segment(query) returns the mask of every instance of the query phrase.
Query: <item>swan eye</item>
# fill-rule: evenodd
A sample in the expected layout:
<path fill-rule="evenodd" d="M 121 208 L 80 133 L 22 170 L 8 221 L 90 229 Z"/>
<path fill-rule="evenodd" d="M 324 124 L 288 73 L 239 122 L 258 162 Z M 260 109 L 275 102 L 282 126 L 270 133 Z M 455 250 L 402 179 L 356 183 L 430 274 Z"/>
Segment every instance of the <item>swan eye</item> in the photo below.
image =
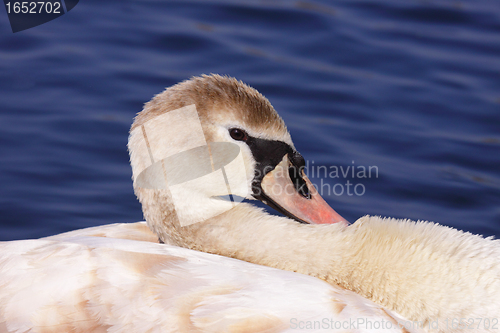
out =
<path fill-rule="evenodd" d="M 246 132 L 242 130 L 235 128 L 233 128 L 229 130 L 230 135 L 234 140 L 241 141 L 246 141 L 248 137 Z"/>

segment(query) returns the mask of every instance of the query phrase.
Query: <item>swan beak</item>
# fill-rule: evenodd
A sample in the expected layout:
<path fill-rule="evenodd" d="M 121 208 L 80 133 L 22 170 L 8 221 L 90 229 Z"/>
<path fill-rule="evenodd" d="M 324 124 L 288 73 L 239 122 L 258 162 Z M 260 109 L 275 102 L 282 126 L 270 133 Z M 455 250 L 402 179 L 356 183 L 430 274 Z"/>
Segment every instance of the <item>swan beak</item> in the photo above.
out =
<path fill-rule="evenodd" d="M 264 176 L 261 182 L 261 195 L 256 197 L 271 207 L 276 209 L 287 216 L 303 223 L 318 224 L 326 224 L 341 223 L 348 226 L 348 222 L 327 204 L 307 177 L 304 172 L 303 167 L 299 168 L 290 162 L 288 154 L 286 154 L 278 165 L 271 171 Z M 304 159 L 299 155 L 302 160 Z"/>

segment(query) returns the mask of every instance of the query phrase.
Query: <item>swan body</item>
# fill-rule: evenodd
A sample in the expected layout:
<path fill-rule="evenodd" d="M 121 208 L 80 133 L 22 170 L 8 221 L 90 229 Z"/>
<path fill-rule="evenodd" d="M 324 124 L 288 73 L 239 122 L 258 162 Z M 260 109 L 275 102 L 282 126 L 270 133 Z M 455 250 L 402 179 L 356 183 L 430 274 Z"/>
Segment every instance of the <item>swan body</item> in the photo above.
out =
<path fill-rule="evenodd" d="M 349 332 L 376 332 L 369 325 L 383 328 L 381 332 L 402 332 L 406 321 L 396 314 L 392 313 L 354 293 L 308 276 L 257 265 L 233 259 L 158 243 L 157 238 L 143 222 L 127 224 L 118 224 L 89 228 L 41 239 L 6 242 L 0 244 L 0 263 L 2 287 L 0 291 L 0 332 L 309 332 L 313 329 L 326 331 L 330 328 L 350 329 Z"/>
<path fill-rule="evenodd" d="M 169 88 L 151 100 L 137 116 L 131 129 L 128 146 L 133 174 L 134 190 L 141 204 L 147 224 L 114 225 L 85 229 L 42 239 L 0 243 L 0 332 L 106 331 L 111 332 L 279 332 L 283 331 L 386 332 L 494 332 L 500 328 L 500 242 L 433 223 L 365 216 L 350 224 L 326 204 L 304 173 L 304 159 L 296 150 L 284 123 L 269 102 L 255 90 L 232 78 L 211 75 L 193 78 Z M 258 199 L 282 212 L 286 217 L 272 215 L 238 198 Z M 347 326 L 331 326 L 349 322 Z"/>

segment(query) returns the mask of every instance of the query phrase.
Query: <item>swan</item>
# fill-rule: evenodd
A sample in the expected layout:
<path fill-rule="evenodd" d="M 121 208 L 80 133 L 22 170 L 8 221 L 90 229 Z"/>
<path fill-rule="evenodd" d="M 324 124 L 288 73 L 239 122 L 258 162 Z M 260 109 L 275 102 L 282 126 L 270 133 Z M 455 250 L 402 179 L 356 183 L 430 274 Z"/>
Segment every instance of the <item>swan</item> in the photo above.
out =
<path fill-rule="evenodd" d="M 305 160 L 295 148 L 285 124 L 267 99 L 254 89 L 233 78 L 216 75 L 203 75 L 180 83 L 155 96 L 136 117 L 131 128 L 128 145 L 134 190 L 141 204 L 146 222 L 110 225 L 84 229 L 36 240 L 0 242 L 0 332 L 131 332 L 306 332 L 317 331 L 360 332 L 495 332 L 500 329 L 500 242 L 429 222 L 365 216 L 350 224 L 324 201 L 304 173 Z M 259 200 L 281 212 L 286 216 L 272 215 L 242 199 Z"/>

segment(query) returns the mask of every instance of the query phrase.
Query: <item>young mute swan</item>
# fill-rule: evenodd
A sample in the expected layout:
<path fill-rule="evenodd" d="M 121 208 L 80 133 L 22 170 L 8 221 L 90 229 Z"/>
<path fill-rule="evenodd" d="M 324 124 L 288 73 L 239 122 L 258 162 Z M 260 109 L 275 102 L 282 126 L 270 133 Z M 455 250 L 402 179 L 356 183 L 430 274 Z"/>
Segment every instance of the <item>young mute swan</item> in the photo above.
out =
<path fill-rule="evenodd" d="M 500 331 L 500 242 L 432 223 L 364 216 L 351 225 L 326 204 L 303 173 L 304 159 L 296 150 L 284 123 L 269 102 L 257 91 L 232 78 L 212 75 L 193 78 L 169 88 L 149 101 L 133 122 L 128 143 L 135 190 L 151 233 L 144 224 L 114 225 L 85 229 L 43 239 L 0 243 L 0 332 L 106 332 L 282 332 L 336 331 L 341 332 L 493 332 Z M 260 200 L 283 213 L 287 217 L 273 216 L 247 202 L 240 202 L 243 198 Z"/>

